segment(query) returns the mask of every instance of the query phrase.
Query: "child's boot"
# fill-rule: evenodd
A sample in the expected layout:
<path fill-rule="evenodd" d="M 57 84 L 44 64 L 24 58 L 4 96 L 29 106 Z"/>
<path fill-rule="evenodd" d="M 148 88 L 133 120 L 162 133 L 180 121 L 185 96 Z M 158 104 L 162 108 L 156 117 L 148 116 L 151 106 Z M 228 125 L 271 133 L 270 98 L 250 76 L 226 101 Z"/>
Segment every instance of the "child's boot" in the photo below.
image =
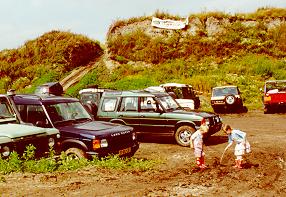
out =
<path fill-rule="evenodd" d="M 199 158 L 201 159 L 200 169 L 201 168 L 202 169 L 206 168 L 205 161 L 204 157 Z"/>
<path fill-rule="evenodd" d="M 196 163 L 199 168 L 201 165 L 201 158 L 196 158 Z"/>
<path fill-rule="evenodd" d="M 238 160 L 237 168 L 240 169 L 242 169 L 242 159 Z"/>
<path fill-rule="evenodd" d="M 234 164 L 233 168 L 238 168 L 238 167 L 239 163 L 238 165 L 239 160 L 237 159 L 235 159 L 235 166 Z"/>

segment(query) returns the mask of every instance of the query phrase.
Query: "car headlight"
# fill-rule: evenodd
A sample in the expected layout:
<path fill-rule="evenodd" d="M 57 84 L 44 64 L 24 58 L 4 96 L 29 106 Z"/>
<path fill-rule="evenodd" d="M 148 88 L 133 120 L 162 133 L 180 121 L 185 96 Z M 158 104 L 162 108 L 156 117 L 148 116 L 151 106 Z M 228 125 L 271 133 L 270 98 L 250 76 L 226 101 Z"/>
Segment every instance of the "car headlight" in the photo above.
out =
<path fill-rule="evenodd" d="M 133 132 L 132 135 L 132 140 L 136 140 L 137 137 L 135 132 Z"/>
<path fill-rule="evenodd" d="M 49 138 L 48 143 L 48 144 L 50 148 L 54 146 L 55 145 L 55 141 L 54 138 Z"/>
<path fill-rule="evenodd" d="M 2 154 L 4 157 L 8 157 L 10 154 L 10 148 L 8 146 L 4 146 L 2 149 Z"/>
<path fill-rule="evenodd" d="M 101 142 L 101 147 L 108 147 L 108 143 L 106 139 L 102 139 Z"/>
<path fill-rule="evenodd" d="M 96 139 L 95 138 L 92 142 L 92 145 L 94 150 L 104 147 L 108 147 L 108 143 L 106 139 L 100 139 L 102 140 Z"/>

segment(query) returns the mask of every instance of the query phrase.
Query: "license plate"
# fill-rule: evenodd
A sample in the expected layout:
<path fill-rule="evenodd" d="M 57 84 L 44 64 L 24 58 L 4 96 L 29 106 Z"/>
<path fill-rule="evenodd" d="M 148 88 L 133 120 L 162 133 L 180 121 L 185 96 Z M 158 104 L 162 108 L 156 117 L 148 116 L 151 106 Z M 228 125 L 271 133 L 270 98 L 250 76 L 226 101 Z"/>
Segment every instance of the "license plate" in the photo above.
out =
<path fill-rule="evenodd" d="M 119 151 L 119 155 L 124 155 L 131 152 L 131 147 L 128 147 L 128 148 L 120 150 Z"/>

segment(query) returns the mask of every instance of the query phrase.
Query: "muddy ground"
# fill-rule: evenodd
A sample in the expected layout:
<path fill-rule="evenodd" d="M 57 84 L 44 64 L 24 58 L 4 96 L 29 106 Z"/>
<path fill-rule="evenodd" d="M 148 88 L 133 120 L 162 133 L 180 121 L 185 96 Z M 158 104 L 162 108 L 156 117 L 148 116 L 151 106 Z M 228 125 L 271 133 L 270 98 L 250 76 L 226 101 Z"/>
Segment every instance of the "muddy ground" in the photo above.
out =
<path fill-rule="evenodd" d="M 138 158 L 153 159 L 160 159 L 163 163 L 154 170 L 144 172 L 112 170 L 88 168 L 72 172 L 45 174 L 29 174 L 13 173 L 2 177 L 6 182 L 0 182 L 0 190 L 1 196 L 268 196 L 286 196 L 286 156 L 285 152 L 286 146 L 286 114 L 265 114 L 261 111 L 254 111 L 244 114 L 227 114 L 221 115 L 223 119 L 224 123 L 228 123 L 235 127 L 247 132 L 249 141 L 252 146 L 252 152 L 245 157 L 245 164 L 242 170 L 231 168 L 234 163 L 233 148 L 226 153 L 220 166 L 219 159 L 227 143 L 227 138 L 220 132 L 210 137 L 205 146 L 207 170 L 200 171 L 195 168 L 193 152 L 190 148 L 182 147 L 174 144 L 172 140 L 167 138 L 162 140 L 146 139 L 140 144 L 140 148 L 134 157 Z"/>

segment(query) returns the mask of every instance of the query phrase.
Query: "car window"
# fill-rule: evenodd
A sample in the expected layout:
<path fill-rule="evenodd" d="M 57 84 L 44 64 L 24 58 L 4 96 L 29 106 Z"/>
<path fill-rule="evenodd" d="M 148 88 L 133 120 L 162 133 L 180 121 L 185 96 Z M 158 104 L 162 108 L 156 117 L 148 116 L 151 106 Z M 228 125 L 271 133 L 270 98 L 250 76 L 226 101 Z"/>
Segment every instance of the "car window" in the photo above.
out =
<path fill-rule="evenodd" d="M 158 105 L 156 105 L 156 102 L 153 97 L 140 97 L 140 107 L 141 111 L 150 112 L 155 112 Z"/>
<path fill-rule="evenodd" d="M 225 88 L 217 88 L 213 89 L 212 95 L 213 97 L 218 96 L 223 96 L 231 94 L 233 95 L 237 95 L 238 93 L 237 87 L 229 87 Z"/>
<path fill-rule="evenodd" d="M 47 111 L 53 123 L 57 123 L 66 122 L 72 120 L 91 119 L 91 118 L 89 114 L 80 102 L 68 102 L 66 103 L 59 103 L 47 105 L 45 105 Z"/>
<path fill-rule="evenodd" d="M 166 110 L 175 110 L 180 108 L 180 107 L 176 101 L 170 96 L 162 96 L 164 97 L 159 97 L 157 98 Z"/>
<path fill-rule="evenodd" d="M 119 111 L 138 111 L 138 97 L 122 97 L 121 103 L 120 106 Z"/>
<path fill-rule="evenodd" d="M 81 103 L 87 104 L 89 102 L 98 104 L 100 99 L 100 93 L 85 93 L 80 95 L 80 100 L 83 102 Z"/>
<path fill-rule="evenodd" d="M 0 98 L 0 116 L 3 117 L 13 117 L 13 113 L 10 107 L 10 104 L 9 104 L 7 99 L 5 98 Z"/>
<path fill-rule="evenodd" d="M 17 105 L 17 108 L 20 114 L 22 120 L 27 123 L 31 123 L 34 125 L 35 125 L 40 121 L 46 124 L 45 125 L 45 126 L 50 127 L 52 126 L 49 123 L 45 113 L 41 105 Z"/>
<path fill-rule="evenodd" d="M 105 98 L 103 101 L 101 108 L 102 111 L 105 112 L 110 112 L 115 111 L 116 103 L 117 103 L 117 99 L 115 98 Z"/>

